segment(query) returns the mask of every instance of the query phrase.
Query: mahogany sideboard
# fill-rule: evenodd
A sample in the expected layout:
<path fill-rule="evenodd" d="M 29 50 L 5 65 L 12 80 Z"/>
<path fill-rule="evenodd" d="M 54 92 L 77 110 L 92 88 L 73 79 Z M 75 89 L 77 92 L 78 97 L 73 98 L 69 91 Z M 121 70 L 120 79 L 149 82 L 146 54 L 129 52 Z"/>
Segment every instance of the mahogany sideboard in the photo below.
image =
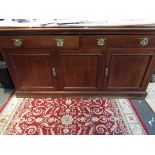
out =
<path fill-rule="evenodd" d="M 66 26 L 44 27 L 38 27 L 26 28 L 22 27 L 18 28 L 8 27 L 0 27 L 0 50 L 5 60 L 16 89 L 16 95 L 23 96 L 42 96 L 47 95 L 60 96 L 68 95 L 74 96 L 79 95 L 86 96 L 84 95 L 99 96 L 97 95 L 106 96 L 145 97 L 146 95 L 146 89 L 150 80 L 155 64 L 155 25 L 143 25 L 139 26 L 92 26 L 88 27 L 78 26 Z"/>

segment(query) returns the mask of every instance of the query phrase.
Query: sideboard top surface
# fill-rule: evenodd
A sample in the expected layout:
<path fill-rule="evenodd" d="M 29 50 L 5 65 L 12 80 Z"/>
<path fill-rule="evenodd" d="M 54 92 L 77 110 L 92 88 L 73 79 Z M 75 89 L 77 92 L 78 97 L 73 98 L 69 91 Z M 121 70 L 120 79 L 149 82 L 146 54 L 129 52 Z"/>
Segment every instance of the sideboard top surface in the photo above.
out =
<path fill-rule="evenodd" d="M 0 19 L 0 35 L 17 35 L 39 34 L 155 34 L 155 21 L 154 23 L 144 22 L 127 22 L 115 23 L 107 23 L 109 22 L 103 23 L 105 22 L 97 23 L 99 22 L 93 23 L 84 23 L 62 24 L 44 24 L 40 25 L 30 24 L 31 25 L 27 24 L 24 25 L 24 23 L 16 24 L 11 24 L 13 23 L 7 25 L 7 23 L 3 24 Z"/>

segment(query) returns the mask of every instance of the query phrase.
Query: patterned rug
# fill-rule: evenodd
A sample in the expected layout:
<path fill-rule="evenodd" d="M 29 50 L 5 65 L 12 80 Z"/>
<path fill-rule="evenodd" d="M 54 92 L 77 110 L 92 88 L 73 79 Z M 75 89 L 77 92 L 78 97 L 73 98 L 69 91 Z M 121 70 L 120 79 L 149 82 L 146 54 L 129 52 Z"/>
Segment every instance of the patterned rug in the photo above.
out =
<path fill-rule="evenodd" d="M 124 135 L 133 134 L 140 135 L 149 133 L 144 125 L 130 100 L 126 99 L 115 99 L 94 97 L 94 98 L 83 97 L 67 98 L 44 98 L 40 99 L 30 98 L 18 98 L 14 95 L 5 105 L 1 110 L 0 117 L 0 134 L 3 135 Z"/>
<path fill-rule="evenodd" d="M 155 113 L 155 82 L 153 83 L 149 83 L 147 90 L 148 95 L 147 96 L 145 99 L 148 104 L 154 113 Z"/>

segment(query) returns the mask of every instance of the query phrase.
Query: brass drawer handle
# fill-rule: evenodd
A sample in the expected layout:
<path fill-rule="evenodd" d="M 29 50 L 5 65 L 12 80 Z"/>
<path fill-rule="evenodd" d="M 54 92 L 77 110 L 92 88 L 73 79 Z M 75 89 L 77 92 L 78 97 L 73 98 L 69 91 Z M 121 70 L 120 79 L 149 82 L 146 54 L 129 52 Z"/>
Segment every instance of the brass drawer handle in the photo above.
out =
<path fill-rule="evenodd" d="M 100 46 L 104 46 L 105 44 L 105 40 L 107 39 L 103 38 L 99 38 L 98 40 L 97 38 L 97 45 Z"/>
<path fill-rule="evenodd" d="M 107 67 L 105 70 L 105 77 L 108 77 L 109 73 L 109 69 Z"/>
<path fill-rule="evenodd" d="M 140 39 L 140 45 L 144 46 L 148 45 L 149 41 L 149 38 L 145 37 L 141 38 Z"/>
<path fill-rule="evenodd" d="M 56 40 L 56 44 L 59 48 L 60 47 L 64 46 L 64 39 L 54 39 Z"/>
<path fill-rule="evenodd" d="M 19 47 L 22 45 L 22 39 L 13 39 L 13 42 L 14 46 Z"/>
<path fill-rule="evenodd" d="M 56 71 L 54 67 L 52 69 L 52 74 L 55 78 L 56 76 Z"/>

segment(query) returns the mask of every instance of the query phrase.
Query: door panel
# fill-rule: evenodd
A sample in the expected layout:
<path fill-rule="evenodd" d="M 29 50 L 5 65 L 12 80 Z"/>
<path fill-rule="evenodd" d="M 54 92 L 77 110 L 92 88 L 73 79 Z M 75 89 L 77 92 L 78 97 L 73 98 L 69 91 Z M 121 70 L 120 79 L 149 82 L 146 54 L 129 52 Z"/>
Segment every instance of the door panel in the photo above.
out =
<path fill-rule="evenodd" d="M 147 71 L 151 60 L 153 56 L 153 54 L 152 50 L 136 49 L 112 49 L 114 50 L 109 50 L 108 59 L 108 63 L 109 75 L 107 83 L 107 89 L 110 90 L 143 90 L 142 85 L 143 87 L 143 80 L 145 79 L 146 71 Z"/>
<path fill-rule="evenodd" d="M 8 57 L 9 57 L 11 63 L 10 66 L 13 74 L 16 87 L 17 90 L 52 90 L 55 88 L 55 84 L 53 79 L 51 75 L 51 69 L 52 64 L 50 64 L 50 60 L 52 63 L 52 58 L 49 53 L 45 50 L 37 50 L 33 49 L 35 50 L 21 50 L 17 52 L 17 50 L 11 51 L 8 53 Z"/>
<path fill-rule="evenodd" d="M 96 90 L 100 88 L 100 74 L 101 62 L 102 56 L 101 51 L 61 51 L 60 53 L 59 51 L 61 69 L 62 73 L 63 80 L 62 85 L 62 89 L 65 90 Z"/>

